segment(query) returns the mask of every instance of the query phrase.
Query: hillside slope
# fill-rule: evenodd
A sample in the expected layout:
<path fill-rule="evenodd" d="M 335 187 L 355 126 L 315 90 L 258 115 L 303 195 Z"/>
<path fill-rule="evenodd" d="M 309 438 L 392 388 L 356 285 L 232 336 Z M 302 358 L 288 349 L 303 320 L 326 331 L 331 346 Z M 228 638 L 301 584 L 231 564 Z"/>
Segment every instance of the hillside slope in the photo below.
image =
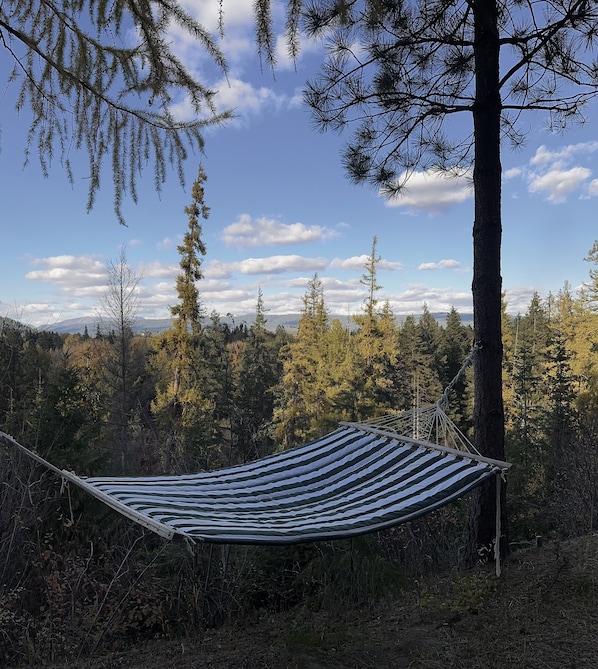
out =
<path fill-rule="evenodd" d="M 592 535 L 567 542 L 548 541 L 541 549 L 531 548 L 513 553 L 504 567 L 502 579 L 498 582 L 490 568 L 482 567 L 465 574 L 454 573 L 414 584 L 401 598 L 337 615 L 298 608 L 284 614 L 268 616 L 207 632 L 200 638 L 172 641 L 156 640 L 134 648 L 115 650 L 111 653 L 53 667 L 88 669 L 163 669 L 169 667 L 180 669 L 347 669 L 356 668 L 397 669 L 497 669 L 507 667 L 522 669 L 578 669 L 598 666 L 598 535 Z"/>

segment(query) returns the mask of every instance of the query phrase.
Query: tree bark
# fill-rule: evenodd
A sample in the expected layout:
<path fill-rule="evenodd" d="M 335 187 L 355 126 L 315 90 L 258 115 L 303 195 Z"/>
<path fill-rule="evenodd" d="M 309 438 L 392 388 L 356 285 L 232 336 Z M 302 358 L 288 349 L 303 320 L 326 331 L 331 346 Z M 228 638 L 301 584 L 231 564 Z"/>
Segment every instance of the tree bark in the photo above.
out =
<path fill-rule="evenodd" d="M 472 285 L 474 320 L 474 437 L 476 446 L 483 455 L 500 460 L 505 460 L 504 431 L 504 413 L 502 393 L 502 353 L 501 320 L 502 284 L 501 271 L 501 179 L 500 140 L 501 100 L 499 82 L 499 55 L 500 51 L 497 6 L 496 0 L 473 0 L 475 31 L 474 42 L 476 90 L 473 114 L 475 151 L 474 176 L 475 219 L 473 229 L 473 280 Z M 496 483 L 494 479 L 482 488 L 478 496 L 472 536 L 476 550 L 490 549 L 495 538 L 496 505 L 495 488 Z M 501 553 L 506 554 L 506 522 L 503 493 Z"/>

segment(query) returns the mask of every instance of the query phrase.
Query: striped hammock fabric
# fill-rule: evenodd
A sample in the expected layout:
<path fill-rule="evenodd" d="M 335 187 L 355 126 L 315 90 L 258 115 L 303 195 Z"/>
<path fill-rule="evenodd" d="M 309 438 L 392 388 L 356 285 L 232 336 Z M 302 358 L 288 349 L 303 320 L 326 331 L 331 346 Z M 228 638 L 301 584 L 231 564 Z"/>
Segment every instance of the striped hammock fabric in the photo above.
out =
<path fill-rule="evenodd" d="M 100 477 L 82 478 L 63 470 L 61 475 L 127 517 L 169 539 L 180 537 L 199 542 L 247 544 L 287 544 L 319 540 L 347 538 L 388 528 L 416 518 L 454 501 L 492 477 L 505 471 L 511 466 L 507 463 L 489 460 L 478 455 L 399 435 L 370 425 L 342 422 L 336 431 L 309 444 L 272 455 L 254 462 L 216 471 L 190 475 L 119 478 Z"/>

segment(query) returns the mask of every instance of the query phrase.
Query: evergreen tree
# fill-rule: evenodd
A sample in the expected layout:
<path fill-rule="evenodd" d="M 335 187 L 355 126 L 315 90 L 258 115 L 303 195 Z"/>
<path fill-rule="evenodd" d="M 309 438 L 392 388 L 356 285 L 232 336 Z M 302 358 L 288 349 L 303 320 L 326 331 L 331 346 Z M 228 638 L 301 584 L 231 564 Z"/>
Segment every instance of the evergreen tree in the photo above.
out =
<path fill-rule="evenodd" d="M 406 390 L 409 400 L 409 404 L 405 403 L 406 407 L 417 407 L 435 401 L 439 397 L 443 390 L 439 375 L 441 367 L 441 328 L 425 304 L 423 314 L 417 322 L 414 316 L 407 316 L 398 333 L 398 350 L 400 358 L 404 366 L 404 373 L 408 386 Z"/>
<path fill-rule="evenodd" d="M 160 190 L 170 163 L 175 167 L 182 184 L 183 164 L 191 149 L 203 149 L 202 131 L 205 127 L 225 121 L 231 114 L 217 112 L 213 101 L 214 93 L 194 78 L 175 52 L 167 33 L 173 25 L 188 39 L 201 46 L 212 61 L 224 74 L 227 70 L 224 57 L 212 36 L 178 2 L 119 0 L 109 3 L 86 1 L 60 3 L 59 7 L 48 1 L 9 0 L 0 5 L 0 32 L 5 55 L 13 65 L 9 81 L 18 83 L 17 111 L 28 108 L 32 115 L 25 158 L 35 145 L 43 172 L 47 176 L 53 158 L 58 157 L 70 180 L 74 182 L 70 155 L 74 147 L 86 151 L 89 159 L 89 185 L 88 208 L 92 207 L 100 185 L 104 162 L 110 159 L 113 180 L 115 213 L 124 222 L 121 209 L 123 196 L 128 194 L 137 202 L 137 179 L 145 164 L 153 165 L 156 190 Z M 172 100 L 186 99 L 192 110 L 189 121 L 180 120 L 172 114 Z"/>
<path fill-rule="evenodd" d="M 405 402 L 405 383 L 404 368 L 399 359 L 397 332 L 393 311 L 387 301 L 380 311 L 372 311 L 369 299 L 364 305 L 364 313 L 353 317 L 358 327 L 352 337 L 353 359 L 353 372 L 350 378 L 356 398 L 355 403 L 357 410 L 354 420 L 365 420 L 369 417 L 383 414 L 402 407 Z"/>
<path fill-rule="evenodd" d="M 398 352 L 404 366 L 405 371 L 405 375 L 409 383 L 408 408 L 412 408 L 420 405 L 420 387 L 421 389 L 420 377 L 424 370 L 425 362 L 423 357 L 419 348 L 419 335 L 416 321 L 414 315 L 409 315 L 405 319 L 398 333 Z"/>
<path fill-rule="evenodd" d="M 172 388 L 173 400 L 177 402 L 181 381 L 181 366 L 185 364 L 188 368 L 194 353 L 193 349 L 201 330 L 201 320 L 204 315 L 200 302 L 198 289 L 195 283 L 203 277 L 201 269 L 201 257 L 207 253 L 202 238 L 202 228 L 199 217 L 207 219 L 209 215 L 209 209 L 204 202 L 204 183 L 207 177 L 200 165 L 197 178 L 193 185 L 191 204 L 185 207 L 184 211 L 188 216 L 188 229 L 184 236 L 182 244 L 177 247 L 180 257 L 180 272 L 176 280 L 176 288 L 179 302 L 170 309 L 173 320 L 173 331 L 174 357 L 180 361 L 182 365 L 175 365 Z"/>
<path fill-rule="evenodd" d="M 417 324 L 418 344 L 419 352 L 425 362 L 424 365 L 425 374 L 420 374 L 420 383 L 423 383 L 425 390 L 426 396 L 432 398 L 437 397 L 441 394 L 443 389 L 442 378 L 444 365 L 442 358 L 442 344 L 443 334 L 442 329 L 435 317 L 429 310 L 427 304 L 424 304 L 422 314 L 419 319 Z"/>
<path fill-rule="evenodd" d="M 590 282 L 585 285 L 585 290 L 588 304 L 591 304 L 595 310 L 598 310 L 598 240 L 596 240 L 584 260 L 592 265 L 589 271 Z"/>
<path fill-rule="evenodd" d="M 352 316 L 357 328 L 352 337 L 352 369 L 350 379 L 351 391 L 354 395 L 353 405 L 354 411 L 353 420 L 363 420 L 399 407 L 403 401 L 403 381 L 398 366 L 397 334 L 393 312 L 387 301 L 380 310 L 377 294 L 382 288 L 378 281 L 377 272 L 381 257 L 377 255 L 377 237 L 373 236 L 371 252 L 364 266 L 365 271 L 360 280 L 367 290 L 361 313 Z"/>
<path fill-rule="evenodd" d="M 541 408 L 538 401 L 541 396 L 542 378 L 539 372 L 531 345 L 526 341 L 519 345 L 513 361 L 512 379 L 514 392 L 514 404 L 511 410 L 513 425 L 512 433 L 521 454 L 517 459 L 526 467 L 531 466 L 537 462 L 540 437 L 537 430 L 539 412 Z M 512 449 L 509 454 L 512 458 Z"/>
<path fill-rule="evenodd" d="M 355 358 L 355 339 L 347 326 L 342 324 L 339 318 L 334 318 L 326 338 L 326 366 L 329 372 L 329 381 L 326 392 L 330 408 L 330 415 L 331 421 L 339 421 L 343 420 L 354 421 L 358 419 L 359 411 L 357 402 L 358 398 L 354 381 L 356 365 Z"/>
<path fill-rule="evenodd" d="M 548 315 L 538 295 L 534 294 L 525 316 L 514 318 L 514 332 L 513 351 L 511 355 L 511 382 L 513 386 L 513 400 L 509 410 L 509 423 L 511 427 L 509 431 L 510 452 L 516 460 L 523 462 L 524 466 L 537 467 L 542 458 L 543 438 L 538 429 L 538 418 L 542 410 L 546 394 L 545 381 L 545 364 L 550 334 Z"/>
<path fill-rule="evenodd" d="M 203 314 L 196 282 L 202 278 L 201 257 L 207 252 L 202 239 L 200 218 L 207 219 L 209 210 L 204 201 L 204 184 L 206 176 L 201 166 L 192 190 L 192 203 L 183 210 L 188 216 L 188 229 L 178 250 L 181 257 L 180 264 L 181 272 L 177 277 L 176 286 L 179 302 L 170 309 L 173 319 L 173 329 L 163 335 L 158 345 L 160 355 L 154 357 L 154 367 L 160 377 L 157 386 L 157 394 L 152 406 L 153 413 L 158 417 L 166 436 L 165 465 L 168 472 L 174 467 L 205 466 L 211 456 L 209 451 L 217 438 L 216 402 L 215 394 L 206 387 L 206 339 L 201 327 Z"/>
<path fill-rule="evenodd" d="M 201 319 L 204 315 L 200 302 L 199 293 L 196 282 L 203 278 L 201 267 L 201 257 L 206 255 L 206 248 L 202 238 L 202 227 L 200 219 L 208 220 L 210 208 L 206 206 L 204 199 L 205 195 L 204 184 L 207 178 L 203 169 L 200 165 L 197 177 L 192 188 L 192 203 L 185 207 L 184 211 L 188 216 L 188 229 L 184 236 L 182 244 L 177 247 L 180 257 L 180 263 L 181 273 L 177 276 L 176 287 L 179 302 L 171 308 L 171 314 L 174 319 L 175 332 L 182 338 L 187 336 L 189 329 L 195 335 L 201 330 Z"/>
<path fill-rule="evenodd" d="M 109 451 L 98 447 L 98 438 L 103 416 L 100 403 L 95 401 L 94 390 L 87 384 L 68 347 L 61 351 L 56 351 L 48 374 L 43 400 L 36 404 L 39 408 L 39 416 L 36 422 L 37 431 L 36 440 L 36 447 L 58 467 L 74 470 L 82 474 L 96 474 L 104 467 Z"/>
<path fill-rule="evenodd" d="M 463 172 L 473 166 L 474 215 L 473 236 L 473 293 L 475 354 L 473 360 L 475 382 L 474 423 L 476 446 L 489 458 L 504 459 L 504 413 L 502 393 L 501 292 L 501 138 L 506 135 L 517 146 L 523 139 L 518 121 L 524 110 L 546 110 L 554 127 L 563 127 L 572 119 L 579 118 L 584 103 L 597 94 L 593 52 L 598 34 L 594 3 L 579 0 L 551 3 L 522 3 L 517 0 L 461 0 L 454 2 L 332 2 L 316 0 L 306 10 L 306 32 L 326 40 L 328 57 L 321 69 L 321 76 L 309 84 L 305 98 L 321 128 L 339 130 L 353 124 L 356 130 L 344 153 L 343 162 L 352 181 L 373 184 L 391 197 L 401 196 L 409 176 L 419 167 Z M 496 496 L 492 484 L 482 488 L 478 514 L 474 519 L 474 545 L 489 547 L 494 540 Z M 461 136 L 446 132 L 455 113 L 471 114 L 472 130 Z M 500 548 L 506 552 L 506 534 Z"/>
<path fill-rule="evenodd" d="M 260 287 L 257 300 L 255 322 L 250 328 L 242 349 L 236 389 L 236 410 L 235 421 L 238 427 L 238 446 L 243 460 L 256 458 L 270 453 L 273 448 L 273 440 L 270 431 L 274 409 L 274 390 L 279 380 L 278 348 L 275 335 L 267 331 L 263 295 Z"/>
<path fill-rule="evenodd" d="M 47 386 L 47 382 L 52 366 L 54 352 L 38 344 L 30 331 L 7 319 L 0 319 L 0 429 L 26 442 L 35 443 L 38 436 L 41 409 L 46 405 L 44 400 Z M 63 347 L 60 342 L 59 350 Z"/>
<path fill-rule="evenodd" d="M 377 281 L 377 268 L 382 258 L 377 255 L 377 237 L 373 236 L 371 253 L 366 262 L 365 267 L 365 272 L 360 279 L 360 283 L 366 287 L 367 293 L 364 303 L 364 314 L 366 318 L 372 319 L 375 317 L 378 300 L 376 296 L 381 287 Z"/>
<path fill-rule="evenodd" d="M 566 339 L 561 331 L 555 328 L 547 354 L 547 386 L 548 390 L 545 411 L 546 423 L 545 432 L 553 442 L 553 451 L 558 451 L 566 448 L 577 420 L 577 412 L 575 408 L 575 380 L 571 368 L 571 353 L 567 346 Z"/>
<path fill-rule="evenodd" d="M 463 325 L 461 317 L 454 307 L 448 313 L 445 326 L 442 332 L 439 347 L 439 357 L 441 364 L 439 375 L 442 386 L 446 388 L 453 382 L 452 390 L 449 400 L 449 407 L 451 418 L 464 434 L 470 433 L 472 428 L 470 398 L 467 392 L 470 379 L 466 369 L 457 377 L 465 364 L 471 352 L 472 332 L 470 328 Z"/>
<path fill-rule="evenodd" d="M 324 293 L 322 283 L 316 272 L 309 282 L 303 300 L 303 304 L 296 337 L 281 352 L 283 368 L 281 390 L 278 394 L 278 405 L 275 412 L 276 435 L 286 449 L 325 434 L 330 424 L 330 409 L 326 389 L 328 385 L 328 372 L 324 350 L 326 338 L 329 328 L 328 315 L 324 300 Z"/>
<path fill-rule="evenodd" d="M 540 519 L 544 521 L 544 527 L 540 526 L 540 532 L 557 531 L 562 536 L 575 536 L 595 531 L 598 502 L 596 494 L 598 487 L 598 452 L 596 448 L 597 423 L 595 406 L 577 408 L 575 387 L 577 383 L 571 369 L 571 352 L 562 333 L 555 327 L 547 358 L 548 394 L 541 425 L 546 435 L 547 449 L 545 466 L 544 495 Z"/>
<path fill-rule="evenodd" d="M 578 300 L 574 298 L 569 284 L 566 282 L 562 289 L 558 292 L 554 300 L 554 313 L 551 320 L 551 329 L 561 334 L 570 353 L 569 360 L 572 376 L 575 381 L 577 403 L 580 408 L 588 401 L 590 405 L 595 404 L 590 398 L 594 386 L 593 379 L 596 373 L 596 362 L 594 353 L 596 348 L 595 333 L 598 326 L 598 316 L 589 307 L 583 290 Z"/>

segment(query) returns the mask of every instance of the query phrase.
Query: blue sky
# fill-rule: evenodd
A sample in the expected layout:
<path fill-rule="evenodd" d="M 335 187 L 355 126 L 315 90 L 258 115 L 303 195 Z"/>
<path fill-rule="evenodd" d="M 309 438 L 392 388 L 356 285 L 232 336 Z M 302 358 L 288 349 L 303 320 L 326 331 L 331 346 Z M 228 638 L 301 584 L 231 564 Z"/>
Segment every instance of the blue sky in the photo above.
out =
<path fill-rule="evenodd" d="M 44 180 L 35 157 L 23 168 L 28 118 L 13 111 L 14 89 L 4 88 L 0 116 L 1 217 L 0 313 L 32 325 L 50 325 L 66 319 L 97 314 L 106 290 L 107 262 L 117 260 L 124 245 L 129 265 L 139 275 L 139 316 L 165 319 L 176 300 L 175 278 L 179 270 L 177 247 L 188 227 L 184 208 L 190 201 L 190 189 L 201 161 L 207 174 L 206 203 L 212 211 L 202 230 L 207 249 L 199 291 L 205 310 L 238 315 L 254 314 L 259 288 L 269 313 L 298 313 L 308 280 L 317 272 L 323 282 L 326 302 L 332 314 L 359 313 L 365 293 L 360 282 L 374 234 L 378 239 L 380 299 L 389 301 L 396 314 L 419 314 L 425 303 L 431 311 L 446 312 L 453 306 L 462 313 L 471 312 L 473 199 L 466 182 L 417 173 L 412 177 L 405 197 L 389 206 L 372 187 L 352 185 L 346 178 L 338 156 L 350 134 L 317 133 L 300 98 L 305 81 L 315 73 L 322 56 L 317 46 L 306 44 L 295 69 L 282 52 L 275 75 L 260 66 L 252 38 L 251 2 L 232 0 L 226 3 L 227 35 L 222 45 L 231 67 L 228 83 L 216 78 L 198 49 L 174 36 L 178 49 L 198 76 L 219 91 L 219 105 L 236 108 L 237 118 L 225 127 L 206 131 L 205 155 L 190 158 L 186 168 L 187 188 L 183 191 L 173 171 L 160 195 L 155 192 L 151 164 L 139 181 L 139 204 L 125 203 L 124 212 L 128 227 L 120 226 L 113 213 L 111 175 L 106 175 L 93 212 L 86 214 L 86 155 L 75 160 L 75 184 L 72 188 L 57 160 Z M 547 132 L 541 113 L 525 117 L 529 129 L 525 147 L 515 152 L 503 147 L 503 284 L 510 313 L 525 312 L 533 293 L 557 293 L 567 280 L 574 289 L 588 280 L 590 266 L 583 260 L 598 236 L 595 223 L 598 200 L 598 117 L 595 106 L 588 109 L 586 125 L 558 136 Z M 218 2 L 189 3 L 203 24 L 214 29 Z M 176 112 L 185 115 L 183 102 Z"/>

